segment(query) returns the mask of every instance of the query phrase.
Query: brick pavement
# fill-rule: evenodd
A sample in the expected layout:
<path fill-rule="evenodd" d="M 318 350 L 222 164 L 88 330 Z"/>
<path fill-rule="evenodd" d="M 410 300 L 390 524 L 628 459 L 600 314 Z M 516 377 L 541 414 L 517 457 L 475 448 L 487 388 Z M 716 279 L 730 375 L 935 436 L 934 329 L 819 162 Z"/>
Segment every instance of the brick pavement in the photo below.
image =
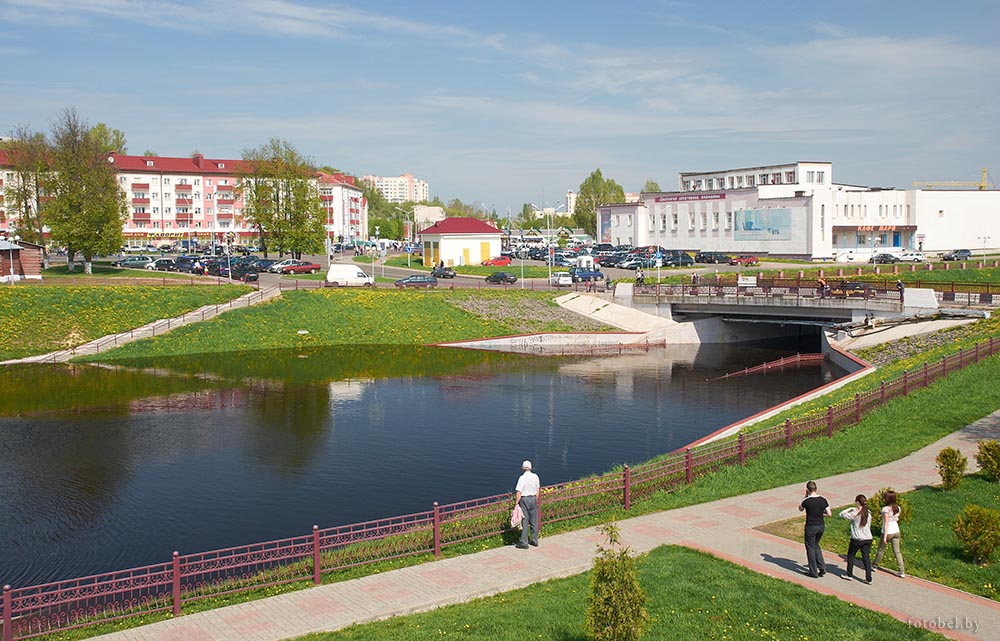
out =
<path fill-rule="evenodd" d="M 548 579 L 572 575 L 589 570 L 599 536 L 593 528 L 543 538 L 540 547 L 525 551 L 509 546 L 190 615 L 100 637 L 106 641 L 242 640 L 275 641 L 443 606 L 514 589 Z M 757 525 L 797 515 L 805 479 L 803 483 L 620 521 L 623 541 L 640 553 L 664 544 L 679 544 L 698 549 L 762 573 L 887 614 L 910 624 L 957 622 L 961 628 L 937 630 L 952 639 L 992 641 L 1000 640 L 1000 603 L 909 576 L 903 580 L 886 571 L 876 572 L 873 585 L 836 579 L 844 570 L 843 556 L 827 550 L 828 575 L 819 579 L 807 577 L 802 567 L 805 559 L 803 545 L 754 530 Z M 901 492 L 939 481 L 934 458 L 943 447 L 959 447 L 973 466 L 977 439 L 1000 437 L 999 411 L 903 459 L 879 467 L 816 480 L 820 490 L 835 505 L 848 504 L 859 491 L 869 495 L 889 483 Z"/>

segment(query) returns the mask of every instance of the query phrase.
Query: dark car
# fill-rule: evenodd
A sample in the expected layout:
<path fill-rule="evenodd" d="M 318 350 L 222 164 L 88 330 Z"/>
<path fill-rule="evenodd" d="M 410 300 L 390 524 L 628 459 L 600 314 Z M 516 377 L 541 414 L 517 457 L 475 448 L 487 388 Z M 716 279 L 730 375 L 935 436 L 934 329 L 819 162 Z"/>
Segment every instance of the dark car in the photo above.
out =
<path fill-rule="evenodd" d="M 200 260 L 200 257 L 184 255 L 185 256 L 178 256 L 175 260 L 178 272 L 189 273 L 192 271 L 194 263 Z"/>
<path fill-rule="evenodd" d="M 485 279 L 486 283 L 503 284 L 512 284 L 517 281 L 517 277 L 513 274 L 509 272 L 499 271 L 489 275 Z"/>
<path fill-rule="evenodd" d="M 257 257 L 251 264 L 254 269 L 259 272 L 264 271 L 268 271 L 269 267 L 273 265 L 277 261 L 274 259 L 269 259 Z"/>
<path fill-rule="evenodd" d="M 873 256 L 869 261 L 876 264 L 888 264 L 897 263 L 901 261 L 897 256 L 890 254 L 886 253 L 882 253 Z"/>
<path fill-rule="evenodd" d="M 841 281 L 830 286 L 829 291 L 830 296 L 837 297 L 861 297 L 868 298 L 871 294 L 871 286 L 867 283 L 856 281 Z"/>
<path fill-rule="evenodd" d="M 666 267 L 689 266 L 694 264 L 693 258 L 688 254 L 683 252 L 675 254 L 665 255 L 662 260 L 662 266 Z"/>
<path fill-rule="evenodd" d="M 605 277 L 601 271 L 582 267 L 576 267 L 569 270 L 572 282 L 586 282 L 603 280 Z"/>
<path fill-rule="evenodd" d="M 168 271 L 174 272 L 178 271 L 175 261 L 171 258 L 160 258 L 148 264 L 145 269 L 149 270 Z"/>
<path fill-rule="evenodd" d="M 948 252 L 941 257 L 942 261 L 960 261 L 972 259 L 972 252 L 967 249 L 959 249 Z"/>
<path fill-rule="evenodd" d="M 425 275 L 411 275 L 402 279 L 395 281 L 395 287 L 402 289 L 405 288 L 424 288 L 428 289 L 436 287 L 438 283 L 436 277 Z"/>
<path fill-rule="evenodd" d="M 694 262 L 699 263 L 726 264 L 730 263 L 731 257 L 723 252 L 708 252 L 700 251 L 694 257 Z"/>
<path fill-rule="evenodd" d="M 132 268 L 145 268 L 148 264 L 154 260 L 152 257 L 144 255 L 136 255 L 132 256 L 127 256 L 111 263 L 111 267 Z"/>
<path fill-rule="evenodd" d="M 438 278 L 456 278 L 456 271 L 451 267 L 440 266 L 435 268 L 431 272 L 431 276 Z"/>

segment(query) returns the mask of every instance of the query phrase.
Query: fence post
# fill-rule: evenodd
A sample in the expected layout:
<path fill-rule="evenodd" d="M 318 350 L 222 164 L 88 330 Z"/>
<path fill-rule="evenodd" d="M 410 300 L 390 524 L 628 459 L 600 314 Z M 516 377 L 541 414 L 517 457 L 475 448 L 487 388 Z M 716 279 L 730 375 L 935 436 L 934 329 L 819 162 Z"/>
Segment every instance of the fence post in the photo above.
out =
<path fill-rule="evenodd" d="M 924 388 L 929 387 L 929 377 L 928 366 L 927 362 L 923 362 L 923 384 Z"/>
<path fill-rule="evenodd" d="M 978 363 L 980 360 L 980 355 L 979 344 L 978 340 L 975 344 L 975 353 L 974 362 Z"/>
<path fill-rule="evenodd" d="M 947 376 L 948 372 L 947 360 L 947 356 L 942 356 L 942 377 Z"/>
<path fill-rule="evenodd" d="M 786 419 L 785 424 L 785 434 L 786 448 L 789 449 L 792 447 L 792 438 L 791 423 L 790 419 Z"/>
<path fill-rule="evenodd" d="M 438 502 L 433 502 L 433 553 L 435 557 L 440 557 L 440 510 Z"/>
<path fill-rule="evenodd" d="M 958 351 L 959 361 L 958 365 L 961 369 L 964 365 L 964 358 L 963 349 L 960 347 Z"/>
<path fill-rule="evenodd" d="M 743 432 L 738 433 L 738 444 L 739 464 L 744 467 L 745 464 L 745 440 Z"/>
<path fill-rule="evenodd" d="M 172 589 L 173 611 L 173 616 L 179 616 L 181 609 L 181 577 L 179 555 L 179 551 L 174 551 L 172 556 L 173 566 Z"/>
<path fill-rule="evenodd" d="M 833 409 L 832 405 L 827 407 L 827 435 L 832 438 L 833 435 Z"/>
<path fill-rule="evenodd" d="M 908 395 L 909 387 L 908 369 L 903 374 L 903 395 L 906 396 Z"/>
<path fill-rule="evenodd" d="M 12 606 L 11 591 L 11 585 L 3 585 L 3 641 L 12 641 L 13 634 L 12 625 L 12 619 L 13 619 L 11 610 Z"/>
<path fill-rule="evenodd" d="M 880 405 L 884 405 L 886 400 L 886 393 L 885 391 L 886 387 L 885 382 L 883 379 L 880 383 Z"/>
<path fill-rule="evenodd" d="M 685 455 L 686 481 L 689 484 L 693 483 L 693 461 L 692 450 L 687 447 Z"/>
<path fill-rule="evenodd" d="M 629 510 L 631 505 L 630 486 L 630 470 L 627 464 L 624 467 L 624 509 Z"/>
<path fill-rule="evenodd" d="M 321 569 L 320 546 L 319 526 L 314 524 L 312 531 L 313 557 L 313 580 L 315 585 L 319 585 L 321 582 Z"/>
<path fill-rule="evenodd" d="M 855 424 L 860 423 L 861 419 L 861 407 L 860 394 L 856 392 L 855 397 Z"/>

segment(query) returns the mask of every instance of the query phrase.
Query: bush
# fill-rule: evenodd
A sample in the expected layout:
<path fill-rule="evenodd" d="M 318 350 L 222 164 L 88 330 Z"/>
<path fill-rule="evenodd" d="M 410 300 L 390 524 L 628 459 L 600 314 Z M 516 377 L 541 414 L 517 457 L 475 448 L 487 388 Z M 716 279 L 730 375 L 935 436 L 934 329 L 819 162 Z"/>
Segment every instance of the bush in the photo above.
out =
<path fill-rule="evenodd" d="M 649 622 L 649 616 L 646 607 L 646 596 L 639 582 L 635 559 L 631 555 L 629 547 L 620 546 L 619 527 L 614 523 L 609 523 L 597 528 L 608 539 L 608 547 L 598 545 L 598 555 L 595 559 L 591 579 L 591 592 L 587 599 L 586 628 L 595 641 L 636 641 L 643 635 Z"/>
<path fill-rule="evenodd" d="M 996 481 L 1000 481 L 1000 443 L 996 440 L 984 440 L 978 442 L 978 451 L 976 455 L 976 460 L 983 473 L 989 480 Z"/>
<path fill-rule="evenodd" d="M 952 524 L 952 528 L 966 552 L 971 555 L 975 563 L 986 564 L 990 561 L 1000 546 L 1000 510 L 990 509 L 969 503 Z"/>
<path fill-rule="evenodd" d="M 965 473 L 968 463 L 967 458 L 957 449 L 948 447 L 942 450 L 936 458 L 937 468 L 942 479 L 942 484 L 944 489 L 951 490 L 958 487 Z"/>
<path fill-rule="evenodd" d="M 893 491 L 892 487 L 887 487 L 881 489 L 869 498 L 868 505 L 871 515 L 871 520 L 872 526 L 881 529 L 883 525 L 881 509 L 884 505 L 884 496 L 887 491 Z M 905 523 L 910 521 L 912 509 L 906 500 L 903 495 L 897 493 L 897 504 L 900 509 L 899 520 L 900 523 Z"/>

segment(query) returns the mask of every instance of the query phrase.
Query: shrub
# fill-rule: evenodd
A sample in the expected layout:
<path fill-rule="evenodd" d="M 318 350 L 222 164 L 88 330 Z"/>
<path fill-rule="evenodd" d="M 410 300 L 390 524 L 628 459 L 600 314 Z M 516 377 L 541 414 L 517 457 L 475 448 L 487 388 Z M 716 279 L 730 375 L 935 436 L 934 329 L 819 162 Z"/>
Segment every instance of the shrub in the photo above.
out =
<path fill-rule="evenodd" d="M 941 450 L 936 458 L 937 468 L 942 479 L 942 484 L 944 489 L 951 490 L 958 487 L 965 473 L 968 463 L 967 458 L 957 449 L 949 447 Z"/>
<path fill-rule="evenodd" d="M 976 455 L 976 460 L 983 473 L 989 480 L 996 481 L 1000 481 L 1000 441 L 994 440 L 983 440 L 978 442 L 978 451 Z"/>
<path fill-rule="evenodd" d="M 884 496 L 887 491 L 893 491 L 892 487 L 887 487 L 881 489 L 869 498 L 868 504 L 871 515 L 872 526 L 880 529 L 883 527 L 881 509 L 884 505 Z M 903 523 L 909 522 L 911 516 L 912 508 L 906 500 L 903 495 L 897 493 L 897 504 L 900 508 L 899 521 Z"/>
<path fill-rule="evenodd" d="M 971 555 L 974 561 L 979 564 L 984 564 L 988 563 L 1000 547 L 1000 510 L 986 508 L 973 504 L 968 504 L 963 511 L 952 524 L 953 529 L 966 552 Z"/>
<path fill-rule="evenodd" d="M 598 544 L 598 555 L 595 559 L 591 579 L 591 592 L 587 599 L 586 628 L 595 641 L 636 641 L 643 635 L 649 622 L 649 616 L 646 607 L 646 596 L 639 582 L 635 560 L 628 547 L 620 545 L 620 531 L 616 523 L 609 523 L 597 528 L 607 538 L 608 548 Z"/>

